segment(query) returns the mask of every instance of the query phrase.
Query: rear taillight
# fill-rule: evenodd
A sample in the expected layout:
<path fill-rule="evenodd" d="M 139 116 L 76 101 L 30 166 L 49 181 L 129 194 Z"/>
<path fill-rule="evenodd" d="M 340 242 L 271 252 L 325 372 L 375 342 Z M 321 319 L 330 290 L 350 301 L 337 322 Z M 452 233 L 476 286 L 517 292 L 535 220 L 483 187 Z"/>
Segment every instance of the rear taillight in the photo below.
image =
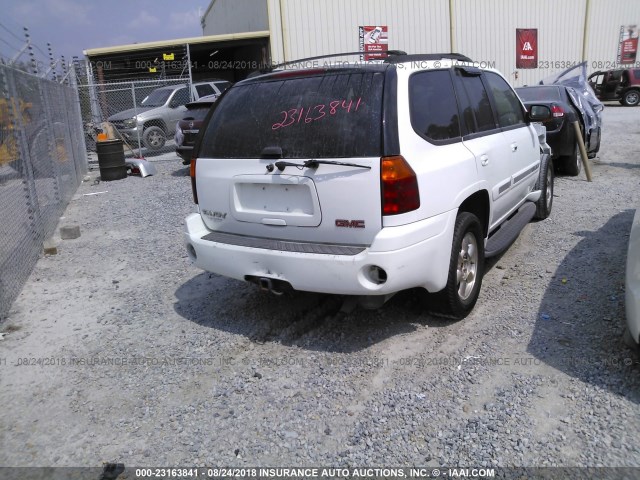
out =
<path fill-rule="evenodd" d="M 195 204 L 198 204 L 198 201 L 196 185 L 196 158 L 192 158 L 190 164 L 190 174 L 192 190 L 193 198 Z"/>
<path fill-rule="evenodd" d="M 554 117 L 563 117 L 565 112 L 564 113 L 564 109 L 561 106 L 557 105 L 552 105 L 551 110 L 553 118 Z"/>
<path fill-rule="evenodd" d="M 420 204 L 420 199 L 417 179 L 414 171 L 402 156 L 390 156 L 381 158 L 381 177 L 382 199 L 382 207 L 383 215 L 393 215 L 405 213 L 419 208 Z"/>

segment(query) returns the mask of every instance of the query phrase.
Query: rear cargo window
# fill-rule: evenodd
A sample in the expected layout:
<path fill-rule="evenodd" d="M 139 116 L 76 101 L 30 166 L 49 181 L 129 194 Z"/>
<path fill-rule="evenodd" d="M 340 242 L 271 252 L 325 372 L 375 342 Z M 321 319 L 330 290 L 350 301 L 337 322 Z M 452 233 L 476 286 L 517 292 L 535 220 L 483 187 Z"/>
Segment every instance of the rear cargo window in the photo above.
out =
<path fill-rule="evenodd" d="M 207 127 L 203 138 L 199 156 L 207 158 L 259 158 L 266 147 L 281 147 L 284 158 L 329 158 L 381 156 L 382 100 L 384 74 L 380 72 L 341 72 L 312 76 L 279 79 L 234 86 L 225 96 L 217 107 Z"/>
<path fill-rule="evenodd" d="M 189 119 L 198 120 L 200 121 L 204 119 L 209 111 L 210 105 L 202 106 L 188 108 L 187 112 L 185 112 L 185 120 Z"/>
<path fill-rule="evenodd" d="M 517 93 L 522 100 L 526 102 L 543 101 L 562 101 L 558 87 L 552 86 L 542 86 L 540 87 L 525 87 L 516 89 Z"/>

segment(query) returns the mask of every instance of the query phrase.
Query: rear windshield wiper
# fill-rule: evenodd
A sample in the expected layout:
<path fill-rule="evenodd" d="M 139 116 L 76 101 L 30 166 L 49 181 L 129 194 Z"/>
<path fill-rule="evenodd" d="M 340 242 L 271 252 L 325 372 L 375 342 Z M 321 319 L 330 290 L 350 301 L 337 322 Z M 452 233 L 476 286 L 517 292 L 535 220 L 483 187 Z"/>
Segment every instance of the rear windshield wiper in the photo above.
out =
<path fill-rule="evenodd" d="M 304 162 L 303 166 L 310 168 L 317 168 L 321 164 L 325 164 L 345 166 L 357 167 L 361 168 L 370 169 L 372 168 L 369 166 L 352 163 L 343 162 L 327 160 L 320 160 L 312 159 Z"/>
<path fill-rule="evenodd" d="M 279 171 L 283 171 L 287 166 L 291 166 L 300 169 L 305 168 L 309 168 L 316 169 L 320 164 L 324 164 L 345 166 L 356 167 L 360 168 L 371 169 L 371 167 L 369 166 L 352 163 L 343 162 L 327 160 L 318 160 L 312 159 L 303 162 L 302 164 L 285 161 L 276 161 L 275 164 Z M 267 166 L 267 171 L 272 171 L 273 169 L 271 164 Z M 270 170 L 268 166 L 272 167 Z"/>

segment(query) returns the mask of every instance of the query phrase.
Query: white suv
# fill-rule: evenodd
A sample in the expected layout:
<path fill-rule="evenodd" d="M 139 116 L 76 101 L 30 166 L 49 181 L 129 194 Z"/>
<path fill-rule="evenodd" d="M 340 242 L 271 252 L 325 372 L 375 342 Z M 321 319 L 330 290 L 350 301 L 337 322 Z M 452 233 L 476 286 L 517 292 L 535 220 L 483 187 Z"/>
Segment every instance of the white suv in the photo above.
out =
<path fill-rule="evenodd" d="M 486 258 L 506 249 L 532 217 L 547 218 L 552 207 L 553 169 L 544 140 L 544 128 L 535 129 L 531 122 L 550 119 L 549 107 L 535 105 L 527 112 L 509 84 L 497 71 L 476 69 L 467 58 L 453 54 L 395 56 L 383 63 L 352 67 L 278 71 L 241 81 L 228 90 L 209 115 L 191 169 L 194 198 L 200 211 L 186 218 L 185 243 L 191 259 L 200 269 L 251 282 L 278 293 L 287 289 L 358 296 L 365 307 L 377 307 L 398 291 L 420 286 L 428 292 L 432 311 L 459 319 L 469 314 L 478 297 Z"/>

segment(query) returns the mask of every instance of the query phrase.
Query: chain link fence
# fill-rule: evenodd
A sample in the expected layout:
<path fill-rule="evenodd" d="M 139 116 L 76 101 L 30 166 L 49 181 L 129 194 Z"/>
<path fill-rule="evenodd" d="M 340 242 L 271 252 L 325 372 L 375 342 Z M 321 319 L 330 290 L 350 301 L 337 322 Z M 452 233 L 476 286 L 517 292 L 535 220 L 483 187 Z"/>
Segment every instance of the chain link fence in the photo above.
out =
<path fill-rule="evenodd" d="M 84 138 L 77 92 L 74 86 L 75 79 L 71 76 L 71 86 L 65 85 L 4 66 L 0 65 L 0 226 L 0 318 L 4 317 L 30 274 L 47 238 L 52 235 L 63 212 L 75 192 L 87 169 Z"/>
<path fill-rule="evenodd" d="M 81 85 L 78 89 L 88 157 L 90 162 L 97 161 L 96 150 L 96 137 L 99 132 L 110 134 L 125 141 L 125 155 L 143 157 L 152 160 L 161 155 L 169 153 L 175 155 L 175 144 L 174 139 L 176 123 L 185 116 L 185 104 L 193 99 L 193 91 L 187 79 L 166 79 L 164 80 L 106 83 Z M 207 87 L 195 84 L 194 89 Z"/>

